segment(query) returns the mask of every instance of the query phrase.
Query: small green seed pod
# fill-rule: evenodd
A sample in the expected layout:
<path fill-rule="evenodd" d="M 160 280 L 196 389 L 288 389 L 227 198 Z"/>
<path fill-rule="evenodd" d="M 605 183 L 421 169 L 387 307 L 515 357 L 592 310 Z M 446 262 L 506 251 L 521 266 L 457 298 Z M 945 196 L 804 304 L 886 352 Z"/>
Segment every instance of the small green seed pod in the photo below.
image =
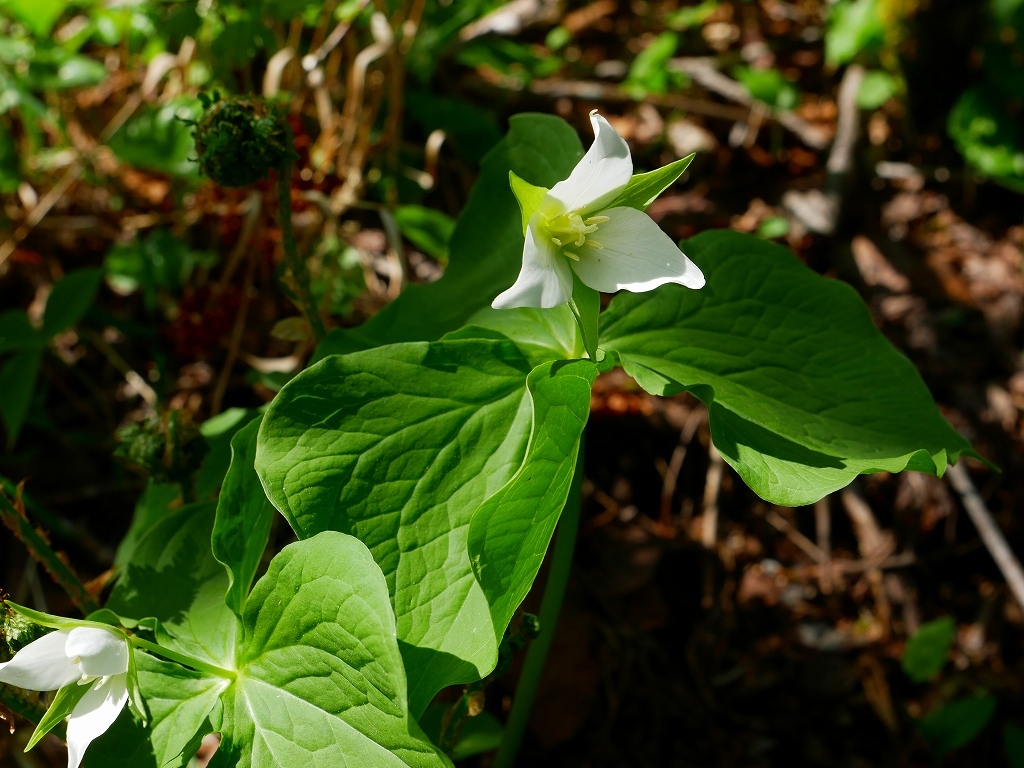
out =
<path fill-rule="evenodd" d="M 266 178 L 271 168 L 279 168 L 283 163 L 294 159 L 290 129 L 279 110 L 260 99 L 244 97 L 217 98 L 216 93 L 212 99 L 204 99 L 206 108 L 193 133 L 201 171 L 221 186 L 230 187 L 245 187 Z"/>

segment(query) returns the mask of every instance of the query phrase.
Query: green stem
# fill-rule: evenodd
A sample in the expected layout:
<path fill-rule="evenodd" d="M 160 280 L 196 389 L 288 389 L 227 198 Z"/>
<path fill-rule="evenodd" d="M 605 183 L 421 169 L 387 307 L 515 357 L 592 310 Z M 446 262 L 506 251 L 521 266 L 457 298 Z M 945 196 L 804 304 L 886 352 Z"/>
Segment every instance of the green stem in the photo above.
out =
<path fill-rule="evenodd" d="M 231 680 L 235 680 L 237 676 L 236 672 L 218 667 L 182 653 L 167 648 L 148 641 L 132 634 L 129 638 L 131 643 L 136 647 L 178 663 L 215 676 Z"/>
<path fill-rule="evenodd" d="M 533 703 L 555 631 L 572 564 L 576 538 L 579 525 L 584 453 L 582 437 L 570 491 L 559 522 L 555 544 L 540 611 L 540 634 L 529 646 L 501 743 L 491 768 L 512 768 L 531 713 Z"/>
<path fill-rule="evenodd" d="M 279 216 L 282 233 L 282 240 L 288 266 L 295 281 L 299 303 L 317 343 L 323 340 L 326 335 L 326 330 L 311 292 L 308 271 L 305 263 L 300 257 L 293 229 L 291 209 L 291 161 L 285 161 L 278 169 Z"/>

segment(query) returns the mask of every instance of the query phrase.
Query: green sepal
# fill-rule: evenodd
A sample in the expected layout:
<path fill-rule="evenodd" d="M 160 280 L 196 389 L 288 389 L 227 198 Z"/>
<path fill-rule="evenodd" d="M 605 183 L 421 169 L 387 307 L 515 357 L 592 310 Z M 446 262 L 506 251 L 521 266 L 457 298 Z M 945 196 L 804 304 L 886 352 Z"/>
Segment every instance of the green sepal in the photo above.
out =
<path fill-rule="evenodd" d="M 143 700 L 139 684 L 138 673 L 135 654 L 135 647 L 130 641 L 127 645 L 128 649 L 128 667 L 126 680 L 126 684 L 128 692 L 128 705 L 132 713 L 136 715 L 144 727 L 147 727 L 149 719 L 143 704 Z"/>
<path fill-rule="evenodd" d="M 543 187 L 535 186 L 525 181 L 510 170 L 509 175 L 510 186 L 519 204 L 522 216 L 523 235 L 526 234 L 531 217 L 539 208 L 549 190 Z"/>
<path fill-rule="evenodd" d="M 575 317 L 581 333 L 584 347 L 591 360 L 597 361 L 598 327 L 598 322 L 600 311 L 600 293 L 584 284 L 573 271 L 573 294 L 569 305 Z"/>
<path fill-rule="evenodd" d="M 92 683 L 81 685 L 76 681 L 59 689 L 50 707 L 40 721 L 25 748 L 25 752 L 31 750 L 39 741 L 62 721 L 71 714 L 78 703 L 91 688 Z"/>
<path fill-rule="evenodd" d="M 68 630 L 77 627 L 91 627 L 114 631 L 124 635 L 123 630 L 106 622 L 108 611 L 102 614 L 103 620 L 98 621 L 86 619 L 84 620 L 62 617 L 36 611 L 9 601 L 3 603 L 25 618 L 39 625 L 60 630 Z"/>
<path fill-rule="evenodd" d="M 628 207 L 643 211 L 684 173 L 696 154 L 692 154 L 654 171 L 633 175 L 627 185 L 613 202 L 605 208 Z"/>

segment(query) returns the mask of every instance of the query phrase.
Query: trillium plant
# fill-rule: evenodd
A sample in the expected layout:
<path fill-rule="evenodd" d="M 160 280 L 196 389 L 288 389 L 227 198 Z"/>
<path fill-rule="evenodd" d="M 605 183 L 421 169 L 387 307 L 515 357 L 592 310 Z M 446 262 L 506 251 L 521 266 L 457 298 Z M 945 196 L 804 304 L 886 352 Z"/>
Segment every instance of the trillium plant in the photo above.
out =
<path fill-rule="evenodd" d="M 116 579 L 102 609 L 79 621 L 10 607 L 49 631 L 0 666 L 4 685 L 56 693 L 31 742 L 65 721 L 70 766 L 185 767 L 206 735 L 218 734 L 213 767 L 304 768 L 335 765 L 441 767 L 476 752 L 498 749 L 493 766 L 512 766 L 565 587 L 579 515 L 582 476 L 581 448 L 595 377 L 618 366 L 654 396 L 688 392 L 706 404 L 714 447 L 753 491 L 772 504 L 809 505 L 864 473 L 909 470 L 938 474 L 973 449 L 944 419 L 912 364 L 884 339 L 852 287 L 817 275 L 783 247 L 732 231 L 709 231 L 677 244 L 644 211 L 686 171 L 690 157 L 646 173 L 634 173 L 628 146 L 601 115 L 591 114 L 595 140 L 585 155 L 576 131 L 559 118 L 526 113 L 512 118 L 508 134 L 489 154 L 450 242 L 450 262 L 441 280 L 410 287 L 361 327 L 326 332 L 309 366 L 285 385 L 265 410 L 231 409 L 201 426 L 209 452 L 195 473 L 175 482 L 150 481 L 116 559 Z M 300 296 L 304 277 L 290 233 L 290 136 L 273 127 L 273 111 L 246 104 L 214 107 L 197 127 L 197 147 L 231 149 L 228 157 L 202 159 L 203 167 L 248 183 L 274 169 L 281 188 L 281 224 L 300 311 L 316 311 Z M 507 719 L 478 704 L 489 682 L 525 646 L 526 659 Z M 520 609 L 546 557 L 550 559 L 539 620 Z M 295 540 L 275 553 L 266 550 L 281 517 Z"/>

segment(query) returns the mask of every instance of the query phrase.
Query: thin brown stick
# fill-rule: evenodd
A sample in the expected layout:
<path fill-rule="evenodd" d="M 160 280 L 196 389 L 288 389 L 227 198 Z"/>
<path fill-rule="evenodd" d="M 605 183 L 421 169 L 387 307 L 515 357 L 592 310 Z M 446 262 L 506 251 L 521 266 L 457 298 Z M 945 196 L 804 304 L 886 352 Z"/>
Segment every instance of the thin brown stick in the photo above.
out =
<path fill-rule="evenodd" d="M 659 523 L 663 526 L 671 525 L 672 509 L 672 503 L 676 490 L 679 474 L 691 443 L 700 425 L 707 418 L 707 410 L 702 407 L 697 407 L 691 411 L 680 433 L 679 441 L 668 463 L 664 474 L 659 519 Z"/>
<path fill-rule="evenodd" d="M 51 577 L 67 594 L 85 616 L 99 609 L 99 604 L 71 567 L 50 545 L 45 535 L 32 526 L 19 502 L 11 500 L 0 491 L 0 520 L 25 546 L 29 554 L 44 567 Z"/>
<path fill-rule="evenodd" d="M 1010 589 L 1019 604 L 1024 608 L 1024 571 L 1002 532 L 974 485 L 961 461 L 947 469 L 947 480 L 959 494 L 964 507 L 978 531 L 983 542 L 1005 578 Z"/>
<path fill-rule="evenodd" d="M 809 557 L 814 561 L 825 568 L 829 567 L 830 559 L 825 552 L 784 518 L 774 510 L 770 510 L 765 517 L 766 521 L 782 533 Z"/>
<path fill-rule="evenodd" d="M 226 358 L 215 388 L 211 401 L 210 416 L 215 415 L 220 412 L 223 400 L 231 374 L 239 353 L 242 337 L 245 327 L 249 301 L 249 295 L 253 286 L 258 259 L 255 254 L 250 253 L 243 286 L 241 302 L 235 320 Z"/>
<path fill-rule="evenodd" d="M 702 545 L 709 550 L 714 549 L 717 540 L 718 518 L 718 500 L 724 468 L 724 460 L 713 444 L 709 444 L 709 454 L 710 462 L 707 472 L 705 490 L 702 505 Z"/>

